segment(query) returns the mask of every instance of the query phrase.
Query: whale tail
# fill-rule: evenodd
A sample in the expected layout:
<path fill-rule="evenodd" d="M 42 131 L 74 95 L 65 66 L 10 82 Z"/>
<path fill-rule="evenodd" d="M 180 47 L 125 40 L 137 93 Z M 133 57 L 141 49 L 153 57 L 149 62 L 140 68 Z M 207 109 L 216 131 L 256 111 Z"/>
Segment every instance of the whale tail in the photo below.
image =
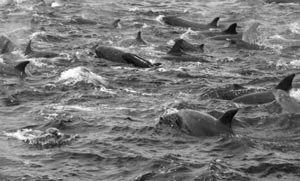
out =
<path fill-rule="evenodd" d="M 224 113 L 222 117 L 219 118 L 219 121 L 223 124 L 227 126 L 231 131 L 232 129 L 232 122 L 233 118 L 238 111 L 238 109 L 232 109 L 234 110 L 230 110 Z"/>
<path fill-rule="evenodd" d="M 19 71 L 20 71 L 21 75 L 21 77 L 25 77 L 26 75 L 25 71 L 25 67 L 26 67 L 29 62 L 30 64 L 30 61 L 23 61 L 21 62 L 15 66 L 15 69 Z"/>
<path fill-rule="evenodd" d="M 126 53 L 122 55 L 122 57 L 126 62 L 135 66 L 136 67 L 144 68 L 148 68 L 153 66 L 150 62 L 134 54 L 128 53 Z"/>
<path fill-rule="evenodd" d="M 214 27 L 218 27 L 218 22 L 220 18 L 221 17 L 217 17 L 213 19 L 209 24 L 210 26 Z"/>
<path fill-rule="evenodd" d="M 143 44 L 147 44 L 142 38 L 141 31 L 138 31 L 136 39 L 137 41 Z"/>
<path fill-rule="evenodd" d="M 292 82 L 295 76 L 295 74 L 290 74 L 292 75 L 289 75 L 280 81 L 280 83 L 274 88 L 276 89 L 280 89 L 285 91 L 288 92 L 292 89 Z"/>
<path fill-rule="evenodd" d="M 26 47 L 24 54 L 27 55 L 31 54 L 32 53 L 31 42 L 33 40 L 29 40 L 29 41 Z"/>
<path fill-rule="evenodd" d="M 178 39 L 180 40 L 175 41 L 175 43 L 171 49 L 168 53 L 169 54 L 176 55 L 176 56 L 178 55 L 182 55 L 183 53 L 181 50 L 182 45 L 184 42 L 184 40 L 182 39 Z"/>
<path fill-rule="evenodd" d="M 228 34 L 237 34 L 236 27 L 237 27 L 237 23 L 234 23 L 230 25 L 227 29 L 223 31 L 223 33 Z"/>

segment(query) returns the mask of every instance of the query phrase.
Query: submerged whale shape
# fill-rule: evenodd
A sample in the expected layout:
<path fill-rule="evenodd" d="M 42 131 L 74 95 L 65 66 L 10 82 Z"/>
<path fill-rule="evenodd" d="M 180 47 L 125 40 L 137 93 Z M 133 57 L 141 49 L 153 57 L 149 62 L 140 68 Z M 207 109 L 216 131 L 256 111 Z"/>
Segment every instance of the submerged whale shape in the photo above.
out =
<path fill-rule="evenodd" d="M 12 52 L 15 47 L 11 41 L 10 39 L 3 35 L 1 35 L 0 38 L 0 54 L 3 54 Z"/>
<path fill-rule="evenodd" d="M 252 44 L 247 42 L 240 39 L 230 39 L 228 40 L 230 44 L 229 45 L 230 47 L 233 46 L 239 49 L 255 50 L 261 50 L 266 49 L 262 46 L 260 46 L 256 44 Z"/>
<path fill-rule="evenodd" d="M 189 135 L 198 137 L 205 136 L 216 136 L 222 134 L 233 134 L 232 127 L 232 120 L 238 110 L 234 109 L 235 110 L 230 110 L 226 112 L 218 119 L 206 113 L 201 112 L 193 110 L 180 110 L 179 112 L 171 114 L 166 115 L 160 118 L 158 125 L 166 125 L 181 131 Z"/>
<path fill-rule="evenodd" d="M 275 100 L 275 98 L 272 92 L 272 90 L 268 90 L 270 91 L 267 91 L 256 93 L 247 94 L 236 98 L 232 100 L 232 101 L 236 103 L 251 104 L 263 104 L 271 102 Z M 285 92 L 289 92 L 292 88 L 292 83 L 293 79 L 295 76 L 295 74 L 291 74 L 280 81 L 280 82 L 275 88 L 275 89 L 279 89 L 285 91 Z"/>
<path fill-rule="evenodd" d="M 91 25 L 96 25 L 97 23 L 96 21 L 88 19 L 82 18 L 84 17 L 77 16 L 73 16 L 70 21 L 70 23 L 74 24 L 78 24 Z"/>
<path fill-rule="evenodd" d="M 138 31 L 137 36 L 133 39 L 126 39 L 119 42 L 118 41 L 118 45 L 123 46 L 134 46 L 143 45 L 147 45 L 147 44 L 143 39 L 141 33 L 141 31 Z"/>
<path fill-rule="evenodd" d="M 28 43 L 24 53 L 27 57 L 32 58 L 53 58 L 59 56 L 59 54 L 54 52 L 42 51 L 38 51 L 32 50 L 31 45 L 31 41 L 30 39 L 29 43 Z"/>
<path fill-rule="evenodd" d="M 25 68 L 30 61 L 23 61 L 19 63 L 15 66 L 10 65 L 8 64 L 0 63 L 0 74 L 10 75 L 13 76 L 17 76 L 23 78 L 26 76 L 25 69 Z"/>
<path fill-rule="evenodd" d="M 155 66 L 160 64 L 153 64 L 147 60 L 144 59 L 134 54 L 128 53 L 125 52 L 116 48 L 107 46 L 98 46 L 95 50 L 95 52 L 98 58 L 103 58 L 109 61 L 120 63 L 133 65 L 133 66 L 141 68 L 147 68 Z"/>
<path fill-rule="evenodd" d="M 183 27 L 190 28 L 194 30 L 207 30 L 211 28 L 218 28 L 218 22 L 220 18 L 218 17 L 214 18 L 210 23 L 206 24 L 198 23 L 183 19 L 176 16 L 166 16 L 161 19 L 167 24 L 173 26 Z"/>
<path fill-rule="evenodd" d="M 182 51 L 182 47 L 185 47 L 184 42 L 186 41 L 182 39 L 178 39 L 180 40 L 175 41 L 175 43 L 171 49 L 167 54 L 168 54 L 167 56 L 163 56 L 162 58 L 168 60 L 183 62 L 210 62 L 202 57 L 189 55 L 185 53 Z"/>

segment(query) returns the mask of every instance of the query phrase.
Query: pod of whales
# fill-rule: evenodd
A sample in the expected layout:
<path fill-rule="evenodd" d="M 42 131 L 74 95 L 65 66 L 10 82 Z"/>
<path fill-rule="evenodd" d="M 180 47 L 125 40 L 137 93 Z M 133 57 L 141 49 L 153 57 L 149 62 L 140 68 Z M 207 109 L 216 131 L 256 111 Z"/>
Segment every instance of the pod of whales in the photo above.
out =
<path fill-rule="evenodd" d="M 95 50 L 95 52 L 98 58 L 103 58 L 110 61 L 120 63 L 133 65 L 133 66 L 141 68 L 147 68 L 152 67 L 160 64 L 153 64 L 147 60 L 144 59 L 134 54 L 128 53 L 125 52 L 116 48 L 107 46 L 98 46 Z"/>
<path fill-rule="evenodd" d="M 232 120 L 235 115 L 238 111 L 237 109 L 233 109 L 235 110 L 230 110 L 226 112 L 218 119 L 206 113 L 201 112 L 193 110 L 180 110 L 179 112 L 171 114 L 166 115 L 160 118 L 158 125 L 166 125 L 178 130 L 179 130 L 189 135 L 198 137 L 205 136 L 216 136 L 222 134 L 233 134 L 232 127 Z"/>
<path fill-rule="evenodd" d="M 271 102 L 275 100 L 275 98 L 272 92 L 272 90 L 268 90 L 270 91 L 267 91 L 256 93 L 247 94 L 242 96 L 240 96 L 232 100 L 232 101 L 236 103 L 251 104 L 263 104 Z M 290 74 L 292 75 L 289 75 L 280 81 L 280 82 L 275 88 L 286 92 L 288 93 L 292 88 L 292 83 L 293 79 L 295 76 L 295 74 Z"/>
<path fill-rule="evenodd" d="M 8 64 L 0 63 L 0 73 L 3 74 L 7 75 L 16 76 L 23 78 L 26 76 L 25 69 L 25 68 L 30 61 L 23 61 L 19 63 L 15 66 L 14 66 Z"/>
<path fill-rule="evenodd" d="M 32 50 L 31 45 L 31 41 L 32 43 L 31 39 L 28 43 L 24 53 L 27 57 L 32 58 L 51 58 L 59 56 L 59 54 L 54 52 L 44 51 L 38 51 Z"/>

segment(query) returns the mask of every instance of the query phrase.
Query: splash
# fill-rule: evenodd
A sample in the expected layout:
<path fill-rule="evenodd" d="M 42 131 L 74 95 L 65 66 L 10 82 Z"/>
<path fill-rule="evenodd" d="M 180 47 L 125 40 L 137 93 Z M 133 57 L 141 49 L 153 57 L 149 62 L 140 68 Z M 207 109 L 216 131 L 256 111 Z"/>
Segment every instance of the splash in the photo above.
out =
<path fill-rule="evenodd" d="M 259 40 L 259 37 L 260 33 L 258 31 L 258 27 L 262 24 L 258 22 L 255 22 L 246 30 L 245 31 L 243 34 L 242 40 L 252 44 L 256 44 Z"/>
<path fill-rule="evenodd" d="M 61 75 L 58 80 L 58 82 L 61 82 L 66 85 L 74 85 L 79 82 L 90 83 L 96 86 L 98 85 L 102 85 L 107 86 L 108 84 L 108 82 L 102 77 L 90 71 L 88 68 L 84 67 L 75 67 L 77 68 L 70 69 L 65 71 L 61 73 Z"/>
<path fill-rule="evenodd" d="M 295 23 L 291 23 L 289 26 L 289 30 L 290 29 L 292 33 L 299 34 L 300 34 L 300 24 L 297 22 L 293 22 Z"/>
<path fill-rule="evenodd" d="M 45 131 L 26 129 L 17 130 L 16 132 L 6 133 L 5 134 L 6 136 L 15 138 L 38 148 L 44 149 L 47 148 L 51 148 L 68 144 L 72 141 L 78 138 L 78 135 L 66 135 L 62 133 L 56 128 L 50 128 Z"/>

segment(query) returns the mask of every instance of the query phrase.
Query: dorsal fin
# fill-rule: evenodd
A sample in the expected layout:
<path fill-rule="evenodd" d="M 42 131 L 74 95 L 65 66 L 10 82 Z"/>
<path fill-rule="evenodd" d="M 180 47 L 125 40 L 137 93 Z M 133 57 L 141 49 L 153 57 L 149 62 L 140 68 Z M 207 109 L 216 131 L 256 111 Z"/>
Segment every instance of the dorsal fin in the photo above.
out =
<path fill-rule="evenodd" d="M 276 89 L 280 89 L 285 91 L 288 92 L 292 89 L 292 82 L 295 76 L 295 74 L 290 74 L 292 75 L 289 75 L 280 81 L 280 83 L 274 88 Z"/>
<path fill-rule="evenodd" d="M 115 28 L 117 28 L 119 24 L 119 22 L 122 20 L 118 19 L 116 20 L 112 23 L 112 26 Z"/>
<path fill-rule="evenodd" d="M 138 31 L 136 39 L 137 41 L 143 43 L 143 44 L 147 44 L 142 38 L 141 31 Z"/>
<path fill-rule="evenodd" d="M 182 44 L 184 41 L 183 39 L 179 39 L 175 41 L 175 43 L 171 49 L 168 53 L 169 54 L 174 54 L 175 55 L 182 54 L 181 48 Z"/>
<path fill-rule="evenodd" d="M 24 54 L 27 55 L 31 54 L 32 53 L 31 42 L 33 40 L 29 40 L 29 41 L 26 47 Z"/>
<path fill-rule="evenodd" d="M 223 124 L 229 127 L 230 131 L 232 128 L 232 120 L 235 115 L 238 111 L 238 109 L 232 109 L 234 110 L 230 110 L 226 112 L 222 115 L 223 116 L 219 118 L 219 121 Z"/>
<path fill-rule="evenodd" d="M 204 52 L 204 44 L 201 44 L 198 46 L 200 50 Z"/>
<path fill-rule="evenodd" d="M 218 22 L 220 18 L 221 17 L 217 17 L 213 19 L 209 24 L 210 26 L 217 27 L 218 26 Z"/>
<path fill-rule="evenodd" d="M 21 77 L 27 76 L 26 75 L 25 71 L 25 67 L 26 67 L 29 62 L 30 64 L 30 61 L 23 61 L 21 62 L 15 66 L 15 69 L 21 72 Z"/>
<path fill-rule="evenodd" d="M 234 23 L 230 25 L 227 29 L 223 31 L 223 33 L 230 34 L 237 34 L 236 27 L 237 27 L 237 23 Z"/>
<path fill-rule="evenodd" d="M 7 40 L 2 48 L 0 53 L 2 54 L 10 52 L 9 51 L 9 45 L 10 41 L 8 40 Z"/>

